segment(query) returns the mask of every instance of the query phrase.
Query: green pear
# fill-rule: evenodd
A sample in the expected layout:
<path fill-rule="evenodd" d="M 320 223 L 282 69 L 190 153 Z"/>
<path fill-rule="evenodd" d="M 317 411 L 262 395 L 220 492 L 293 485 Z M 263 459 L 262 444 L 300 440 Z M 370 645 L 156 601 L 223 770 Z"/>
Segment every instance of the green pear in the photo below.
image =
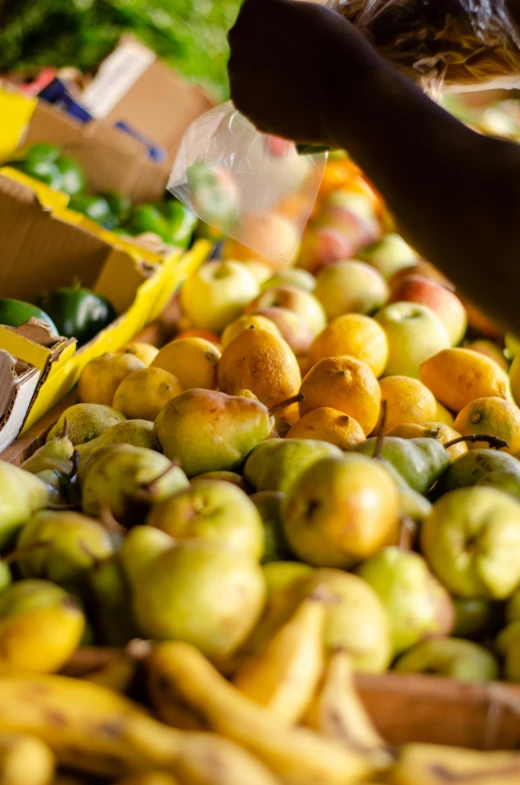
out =
<path fill-rule="evenodd" d="M 263 524 L 265 539 L 265 547 L 262 562 L 264 564 L 271 562 L 278 562 L 291 556 L 290 550 L 284 535 L 281 509 L 285 494 L 278 491 L 261 491 L 254 494 L 250 497 L 260 514 Z"/>
<path fill-rule="evenodd" d="M 96 517 L 102 514 L 104 509 L 109 511 L 116 521 L 127 526 L 143 523 L 152 505 L 162 501 L 188 485 L 188 481 L 183 471 L 158 452 L 125 444 L 116 444 L 99 448 L 93 457 L 83 481 L 82 505 L 84 514 Z"/>
<path fill-rule="evenodd" d="M 499 614 L 496 605 L 487 600 L 476 598 L 458 598 L 454 598 L 455 616 L 455 623 L 453 631 L 453 637 L 473 639 L 479 639 L 489 634 L 494 626 L 493 622 Z"/>
<path fill-rule="evenodd" d="M 313 572 L 313 568 L 301 562 L 291 561 L 273 561 L 268 563 L 264 564 L 263 569 L 265 579 L 268 598 L 279 590 L 297 581 L 303 577 L 309 577 Z"/>
<path fill-rule="evenodd" d="M 155 436 L 164 453 L 169 458 L 178 460 L 189 478 L 210 471 L 235 471 L 255 445 L 268 436 L 272 429 L 273 422 L 266 407 L 256 399 L 239 396 L 232 396 L 217 391 L 198 389 L 191 389 L 172 399 L 160 412 L 155 422 Z"/>
<path fill-rule="evenodd" d="M 54 470 L 60 472 L 65 475 L 71 475 L 74 465 L 72 461 L 74 450 L 74 446 L 66 434 L 53 438 L 41 447 L 32 455 L 21 464 L 21 468 L 34 474 L 39 474 L 44 471 Z"/>
<path fill-rule="evenodd" d="M 79 403 L 68 408 L 60 417 L 47 436 L 47 442 L 63 434 L 64 429 L 68 426 L 68 437 L 74 446 L 90 441 L 98 437 L 112 426 L 126 420 L 125 416 L 111 407 L 105 405 L 89 403 Z"/>
<path fill-rule="evenodd" d="M 473 486 L 487 474 L 498 471 L 512 473 L 520 476 L 520 461 L 505 452 L 489 449 L 471 449 L 452 462 L 439 483 L 439 494 L 460 488 Z"/>
<path fill-rule="evenodd" d="M 119 553 L 124 572 L 133 586 L 139 585 L 143 575 L 147 569 L 159 555 L 174 545 L 174 540 L 164 532 L 155 528 L 143 525 L 138 525 L 127 534 L 123 542 Z"/>
<path fill-rule="evenodd" d="M 81 485 L 86 474 L 91 456 L 101 447 L 116 444 L 128 444 L 137 447 L 152 449 L 154 445 L 153 428 L 153 422 L 140 419 L 135 419 L 118 423 L 112 426 L 99 436 L 91 441 L 78 445 L 77 450 L 79 458 L 78 481 Z"/>
<path fill-rule="evenodd" d="M 72 596 L 62 588 L 47 580 L 26 579 L 15 582 L 0 594 L 0 619 L 41 608 L 59 605 L 64 602 L 76 604 Z"/>
<path fill-rule="evenodd" d="M 33 513 L 47 506 L 49 499 L 49 488 L 42 480 L 35 475 L 7 462 L 0 462 L 0 553 L 12 544 L 20 528 L 29 520 Z"/>
<path fill-rule="evenodd" d="M 243 642 L 255 625 L 262 611 L 265 600 L 265 581 L 261 567 L 241 553 L 204 540 L 186 540 L 166 550 L 150 563 L 134 586 L 134 612 L 141 634 L 159 640 L 182 640 L 193 645 L 210 658 L 223 658 L 232 655 Z"/>
<path fill-rule="evenodd" d="M 520 682 L 520 621 L 514 621 L 505 627 L 498 636 L 495 642 L 495 647 L 497 651 L 504 659 L 504 676 L 509 681 L 516 682 Z"/>
<path fill-rule="evenodd" d="M 244 467 L 244 477 L 250 486 L 257 491 L 276 491 L 287 492 L 297 477 L 314 463 L 324 457 L 343 457 L 343 452 L 336 446 L 327 442 L 308 439 L 270 439 L 259 444 L 253 449 L 248 457 Z"/>
<path fill-rule="evenodd" d="M 189 539 L 199 539 L 211 541 L 242 553 L 255 560 L 260 560 L 264 552 L 265 540 L 261 517 L 257 509 L 246 493 L 232 483 L 215 480 L 202 480 L 185 488 L 152 508 L 147 518 L 146 523 L 165 532 L 178 541 Z"/>
<path fill-rule="evenodd" d="M 520 470 L 518 473 L 509 471 L 497 470 L 488 473 L 478 480 L 476 485 L 480 486 L 493 487 L 511 495 L 518 500 L 520 500 Z"/>
<path fill-rule="evenodd" d="M 79 498 L 77 489 L 69 475 L 56 470 L 49 469 L 39 472 L 35 475 L 46 484 L 49 494 L 48 503 L 56 506 L 73 504 L 75 505 L 79 503 Z"/>
<path fill-rule="evenodd" d="M 471 487 L 458 489 L 443 496 L 434 503 L 431 515 L 422 526 L 421 548 L 433 572 L 451 593 L 461 597 L 503 600 L 511 596 L 520 583 L 520 503 L 508 495 L 494 488 Z"/>
<path fill-rule="evenodd" d="M 401 673 L 420 673 L 435 674 L 465 681 L 487 682 L 497 679 L 499 672 L 497 660 L 490 652 L 483 647 L 471 641 L 455 638 L 437 638 L 421 642 L 401 656 L 394 666 L 394 670 Z"/>
<path fill-rule="evenodd" d="M 411 488 L 420 494 L 425 494 L 442 475 L 450 465 L 450 454 L 436 439 L 423 437 L 408 439 L 397 437 L 385 437 L 382 445 L 381 456 L 394 466 Z M 370 457 L 374 455 L 377 444 L 377 438 L 373 437 L 355 446 L 355 451 Z"/>
<path fill-rule="evenodd" d="M 520 621 L 520 587 L 512 594 L 506 606 L 506 619 L 508 623 L 516 621 Z"/>
<path fill-rule="evenodd" d="M 201 481 L 203 482 L 207 480 L 216 480 L 223 481 L 234 484 L 246 492 L 248 490 L 245 482 L 240 474 L 236 472 L 226 471 L 216 471 L 214 472 L 206 472 L 191 478 L 190 482 L 193 484 Z"/>
<path fill-rule="evenodd" d="M 12 581 L 12 577 L 9 565 L 4 562 L 0 560 L 0 593 L 10 585 Z"/>
<path fill-rule="evenodd" d="M 420 523 L 427 518 L 431 511 L 432 507 L 431 502 L 422 495 L 410 487 L 400 472 L 386 459 L 380 457 L 379 462 L 387 471 L 395 482 L 399 497 L 401 515 L 409 518 L 413 521 Z"/>
<path fill-rule="evenodd" d="M 387 547 L 367 560 L 357 569 L 357 574 L 374 589 L 389 614 L 393 653 L 395 657 L 424 639 L 435 636 L 445 636 L 450 634 L 453 628 L 455 615 L 453 603 L 447 591 L 431 573 L 424 559 L 418 554 L 395 547 Z"/>
<path fill-rule="evenodd" d="M 86 574 L 96 562 L 108 558 L 114 551 L 114 539 L 100 523 L 79 513 L 68 511 L 41 511 L 34 515 L 29 522 L 25 524 L 18 538 L 17 547 L 22 551 L 18 559 L 18 565 L 23 576 L 29 578 L 44 578 L 71 589 L 77 590 L 81 593 Z"/>
<path fill-rule="evenodd" d="M 130 583 L 122 565 L 119 554 L 113 554 L 109 557 L 94 564 L 88 575 L 89 586 L 93 598 L 94 620 L 96 628 L 96 637 L 102 645 L 111 646 L 123 646 L 137 636 L 137 630 L 131 613 L 128 608 L 131 589 Z"/>

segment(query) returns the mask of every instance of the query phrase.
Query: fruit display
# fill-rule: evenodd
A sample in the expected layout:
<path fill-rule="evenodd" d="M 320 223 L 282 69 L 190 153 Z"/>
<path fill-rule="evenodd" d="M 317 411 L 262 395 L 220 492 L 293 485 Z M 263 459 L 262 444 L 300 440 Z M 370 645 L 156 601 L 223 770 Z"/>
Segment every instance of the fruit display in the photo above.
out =
<path fill-rule="evenodd" d="M 520 345 L 513 336 L 492 337 L 475 326 L 475 318 L 448 281 L 395 234 L 383 202 L 347 157 L 332 156 L 296 265 L 281 269 L 257 258 L 217 258 L 204 264 L 181 288 L 179 332 L 160 349 L 140 341 L 87 362 L 77 387 L 78 402 L 64 411 L 39 448 L 19 467 L 0 461 L 0 778 L 13 785 L 47 785 L 94 776 L 114 785 L 377 785 L 441 785 L 447 782 L 504 785 L 520 782 L 520 755 L 516 752 L 483 752 L 414 742 L 391 748 L 374 725 L 355 688 L 357 674 L 426 674 L 480 684 L 520 680 Z M 78 288 L 53 292 L 38 301 L 59 328 L 74 321 L 77 334 L 87 329 L 70 310 L 79 301 L 87 324 L 102 314 L 90 293 Z M 144 231 L 151 214 L 135 209 L 126 220 Z"/>

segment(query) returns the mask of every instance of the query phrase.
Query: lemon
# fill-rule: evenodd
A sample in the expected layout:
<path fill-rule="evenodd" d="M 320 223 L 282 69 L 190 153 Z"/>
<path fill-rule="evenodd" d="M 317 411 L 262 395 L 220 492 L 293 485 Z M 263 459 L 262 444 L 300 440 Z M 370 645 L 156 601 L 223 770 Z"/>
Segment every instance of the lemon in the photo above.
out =
<path fill-rule="evenodd" d="M 329 442 L 344 450 L 350 450 L 366 438 L 360 425 L 350 416 L 338 410 L 328 407 L 320 407 L 309 412 L 302 417 L 292 426 L 287 434 L 287 438 L 298 438 L 319 440 Z"/>
<path fill-rule="evenodd" d="M 378 378 L 384 371 L 388 360 L 388 341 L 384 330 L 375 320 L 368 316 L 356 313 L 350 313 L 337 317 L 317 336 L 309 350 L 309 359 L 313 365 L 325 357 L 336 357 L 342 355 L 347 355 L 367 364 Z"/>
<path fill-rule="evenodd" d="M 195 388 L 210 389 L 216 389 L 217 365 L 221 355 L 220 350 L 211 342 L 201 337 L 189 337 L 171 342 L 161 349 L 159 353 L 152 363 L 152 367 L 161 368 L 173 374 L 178 379 L 183 391 Z"/>
<path fill-rule="evenodd" d="M 381 400 L 386 402 L 387 410 L 385 431 L 389 432 L 393 428 L 404 423 L 419 423 L 434 420 L 436 415 L 437 407 L 435 398 L 430 390 L 418 380 L 410 377 L 402 376 L 390 376 L 380 380 Z"/>
<path fill-rule="evenodd" d="M 514 455 L 520 450 L 520 410 L 515 404 L 498 397 L 483 397 L 470 402 L 460 411 L 455 421 L 454 428 L 464 435 L 481 434 L 492 435 L 504 440 L 508 443 L 509 447 L 503 450 Z M 468 444 L 469 448 L 481 448 L 489 446 L 485 441 Z"/>

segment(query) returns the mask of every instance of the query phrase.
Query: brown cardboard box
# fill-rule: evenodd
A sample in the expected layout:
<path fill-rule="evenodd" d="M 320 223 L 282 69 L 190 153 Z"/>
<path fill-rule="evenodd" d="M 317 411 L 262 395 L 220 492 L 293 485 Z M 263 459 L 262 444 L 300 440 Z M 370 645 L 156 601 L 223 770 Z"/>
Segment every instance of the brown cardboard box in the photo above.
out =
<path fill-rule="evenodd" d="M 36 388 L 40 375 L 39 371 L 31 365 L 18 360 L 4 350 L 0 350 L 0 451 L 6 448 L 17 436 L 22 426 Z"/>

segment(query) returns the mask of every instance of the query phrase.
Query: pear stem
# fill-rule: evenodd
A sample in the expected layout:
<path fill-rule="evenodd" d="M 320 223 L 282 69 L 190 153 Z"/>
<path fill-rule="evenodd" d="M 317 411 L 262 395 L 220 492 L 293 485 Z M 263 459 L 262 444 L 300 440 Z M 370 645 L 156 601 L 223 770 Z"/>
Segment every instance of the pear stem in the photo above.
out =
<path fill-rule="evenodd" d="M 413 543 L 417 528 L 415 522 L 408 516 L 402 516 L 400 522 L 400 533 L 398 545 L 399 549 L 405 551 L 409 551 L 413 550 Z"/>
<path fill-rule="evenodd" d="M 487 442 L 491 449 L 497 449 L 508 448 L 509 446 L 508 442 L 493 435 L 481 434 L 471 434 L 473 435 L 462 436 L 458 437 L 443 444 L 444 448 L 447 449 L 460 443 L 467 442 L 474 443 L 482 441 Z"/>
<path fill-rule="evenodd" d="M 268 410 L 268 415 L 272 416 L 278 411 L 287 407 L 293 404 L 302 402 L 304 400 L 304 396 L 302 393 L 298 393 L 298 394 L 276 404 Z"/>
<path fill-rule="evenodd" d="M 63 425 L 62 433 L 60 438 L 64 439 L 69 437 L 70 430 L 70 426 L 69 422 L 67 418 L 64 418 Z"/>
<path fill-rule="evenodd" d="M 161 473 L 151 480 L 140 484 L 140 491 L 148 496 L 151 496 L 157 484 L 166 476 L 172 471 L 177 468 L 180 468 L 180 461 L 177 459 L 173 459 L 170 465 L 165 469 Z"/>
<path fill-rule="evenodd" d="M 27 553 L 40 549 L 44 547 L 47 547 L 51 544 L 50 541 L 38 541 L 16 549 L 2 557 L 1 561 L 8 565 L 17 561 Z"/>
<path fill-rule="evenodd" d="M 380 419 L 377 433 L 376 444 L 373 456 L 374 459 L 380 459 L 383 445 L 385 430 L 387 415 L 387 401 L 383 400 L 381 403 L 381 408 Z"/>

